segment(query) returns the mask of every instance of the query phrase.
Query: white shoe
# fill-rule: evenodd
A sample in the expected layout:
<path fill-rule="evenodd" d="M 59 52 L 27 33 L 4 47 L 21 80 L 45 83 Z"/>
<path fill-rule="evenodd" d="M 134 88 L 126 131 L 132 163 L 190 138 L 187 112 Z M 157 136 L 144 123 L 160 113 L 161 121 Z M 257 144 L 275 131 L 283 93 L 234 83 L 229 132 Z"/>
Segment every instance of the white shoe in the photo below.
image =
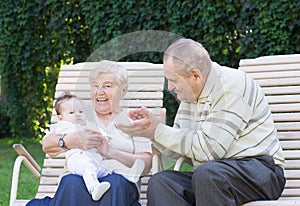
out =
<path fill-rule="evenodd" d="M 139 181 L 137 180 L 139 180 L 142 173 L 145 167 L 145 164 L 143 160 L 139 159 L 137 159 L 132 167 L 128 170 L 128 174 L 123 175 L 129 180 L 129 181 L 135 183 Z"/>
<path fill-rule="evenodd" d="M 110 187 L 110 183 L 108 182 L 103 182 L 96 184 L 93 188 L 91 193 L 92 197 L 92 198 L 94 201 L 98 201 Z"/>

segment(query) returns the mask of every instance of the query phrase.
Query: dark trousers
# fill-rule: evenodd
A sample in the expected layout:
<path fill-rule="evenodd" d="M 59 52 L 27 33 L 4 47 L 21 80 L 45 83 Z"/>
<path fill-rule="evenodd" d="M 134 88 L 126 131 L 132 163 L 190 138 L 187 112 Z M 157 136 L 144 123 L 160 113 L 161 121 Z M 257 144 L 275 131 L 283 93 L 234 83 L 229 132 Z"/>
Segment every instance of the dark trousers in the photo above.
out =
<path fill-rule="evenodd" d="M 138 201 L 139 197 L 137 189 L 135 185 L 127 180 L 121 175 L 117 174 L 113 174 L 99 179 L 102 181 L 107 181 L 111 183 L 111 187 L 103 196 L 99 201 L 93 201 L 90 194 L 88 192 L 81 176 L 75 175 L 67 175 L 63 177 L 60 183 L 57 191 L 54 197 L 52 198 L 47 197 L 43 199 L 35 199 L 30 201 L 27 205 L 30 206 L 140 206 L 140 203 Z"/>
<path fill-rule="evenodd" d="M 154 175 L 149 181 L 147 196 L 149 206 L 171 206 L 175 205 L 182 206 L 192 205 L 201 206 L 232 206 L 241 205 L 247 202 L 257 200 L 273 200 L 279 198 L 284 188 L 285 180 L 283 170 L 281 167 L 275 165 L 272 157 L 266 156 L 251 158 L 246 158 L 238 160 L 221 160 L 208 162 L 200 166 L 193 172 L 162 171 Z"/>

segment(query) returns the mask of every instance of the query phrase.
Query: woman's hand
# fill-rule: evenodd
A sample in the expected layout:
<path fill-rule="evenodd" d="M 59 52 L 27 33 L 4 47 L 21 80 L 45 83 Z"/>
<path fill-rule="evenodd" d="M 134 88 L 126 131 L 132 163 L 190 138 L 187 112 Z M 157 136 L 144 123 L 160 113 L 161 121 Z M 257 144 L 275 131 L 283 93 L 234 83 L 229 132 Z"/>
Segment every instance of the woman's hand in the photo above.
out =
<path fill-rule="evenodd" d="M 109 159 L 113 157 L 110 156 L 110 153 L 112 149 L 109 144 L 109 138 L 105 136 L 102 136 L 101 134 L 101 141 L 97 146 L 97 148 L 96 146 L 98 152 L 102 155 Z"/>

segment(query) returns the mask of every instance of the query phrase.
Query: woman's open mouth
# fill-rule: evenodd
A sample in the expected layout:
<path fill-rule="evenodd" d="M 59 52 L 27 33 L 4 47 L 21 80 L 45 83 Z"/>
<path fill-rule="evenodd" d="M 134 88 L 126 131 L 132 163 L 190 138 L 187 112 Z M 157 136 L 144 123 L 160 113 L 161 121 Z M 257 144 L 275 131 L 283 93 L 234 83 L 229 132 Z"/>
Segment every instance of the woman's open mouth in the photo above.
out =
<path fill-rule="evenodd" d="M 108 99 L 106 98 L 102 98 L 98 97 L 100 98 L 96 98 L 96 102 L 99 103 L 104 103 L 108 101 Z"/>

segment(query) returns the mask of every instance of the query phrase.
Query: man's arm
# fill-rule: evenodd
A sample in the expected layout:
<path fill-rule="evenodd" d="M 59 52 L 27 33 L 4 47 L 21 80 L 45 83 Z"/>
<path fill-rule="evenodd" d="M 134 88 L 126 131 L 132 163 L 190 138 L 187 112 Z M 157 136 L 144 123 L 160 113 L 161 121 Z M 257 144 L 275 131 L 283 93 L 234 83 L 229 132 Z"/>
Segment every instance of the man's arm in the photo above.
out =
<path fill-rule="evenodd" d="M 194 129 L 186 128 L 173 128 L 163 124 L 148 111 L 148 114 L 145 110 L 141 110 L 140 115 L 144 119 L 139 119 L 125 125 L 118 125 L 118 127 L 126 133 L 129 132 L 130 135 L 144 136 L 159 144 L 163 147 L 181 155 L 196 160 L 200 162 L 204 162 L 215 159 L 220 159 L 224 156 L 234 140 L 237 136 L 239 131 L 245 127 L 250 117 L 248 104 L 238 94 L 230 93 L 222 96 L 222 99 L 211 109 L 210 113 L 206 119 Z"/>

